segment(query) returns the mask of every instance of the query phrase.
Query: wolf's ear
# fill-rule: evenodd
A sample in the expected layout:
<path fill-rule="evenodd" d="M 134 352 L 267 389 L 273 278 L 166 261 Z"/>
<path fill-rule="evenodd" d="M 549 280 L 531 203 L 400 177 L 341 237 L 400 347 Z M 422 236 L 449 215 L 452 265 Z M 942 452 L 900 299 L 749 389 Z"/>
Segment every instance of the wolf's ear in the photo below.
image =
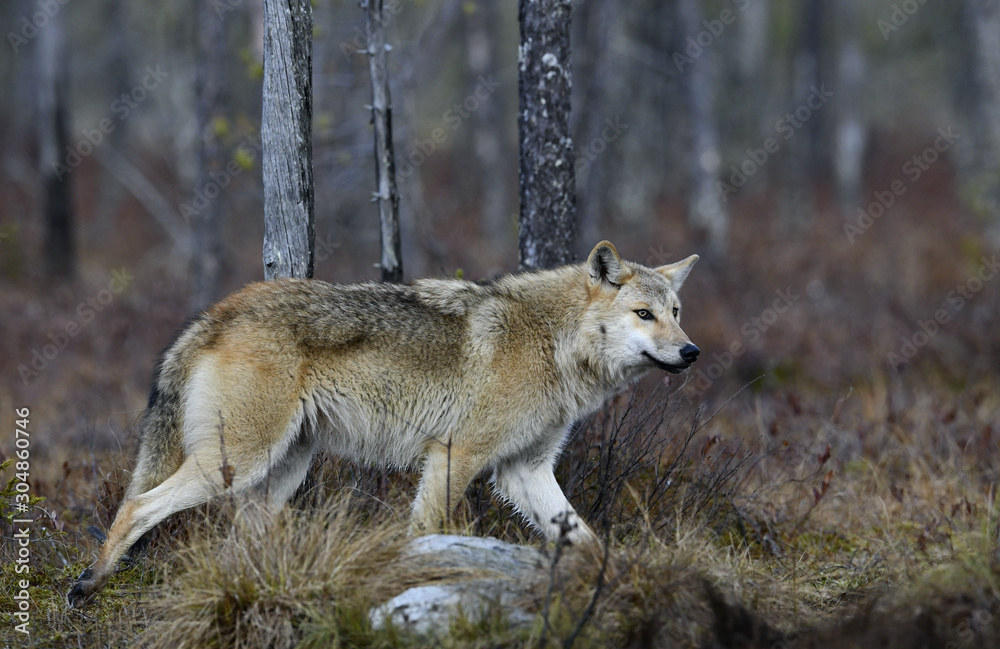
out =
<path fill-rule="evenodd" d="M 694 264 L 699 260 L 699 256 L 695 254 L 681 261 L 672 264 L 661 266 L 654 270 L 665 277 L 670 281 L 675 291 L 679 290 L 689 274 Z"/>
<path fill-rule="evenodd" d="M 588 268 L 592 286 L 605 282 L 609 283 L 615 286 L 620 286 L 628 277 L 630 273 L 613 245 L 607 241 L 602 241 L 595 246 L 588 259 Z"/>

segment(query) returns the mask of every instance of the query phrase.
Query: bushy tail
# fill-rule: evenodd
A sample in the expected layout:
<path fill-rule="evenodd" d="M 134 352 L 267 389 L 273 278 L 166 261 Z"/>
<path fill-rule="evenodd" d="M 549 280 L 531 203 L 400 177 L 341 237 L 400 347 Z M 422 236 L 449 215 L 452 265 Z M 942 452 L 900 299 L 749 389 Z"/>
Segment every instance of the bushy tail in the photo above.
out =
<path fill-rule="evenodd" d="M 164 351 L 155 370 L 147 406 L 142 419 L 138 459 L 126 497 L 134 497 L 159 485 L 177 470 L 183 461 L 183 402 L 184 390 L 197 354 L 205 345 L 208 327 L 204 316 L 199 316 L 185 326 L 174 341 Z"/>

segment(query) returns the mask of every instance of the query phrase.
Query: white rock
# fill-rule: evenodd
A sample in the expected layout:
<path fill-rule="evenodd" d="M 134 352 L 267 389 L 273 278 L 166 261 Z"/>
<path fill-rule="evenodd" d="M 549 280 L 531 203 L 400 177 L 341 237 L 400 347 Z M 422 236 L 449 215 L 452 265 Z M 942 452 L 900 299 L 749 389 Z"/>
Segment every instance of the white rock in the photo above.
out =
<path fill-rule="evenodd" d="M 369 618 L 374 628 L 381 628 L 390 620 L 397 627 L 421 634 L 430 635 L 447 633 L 452 620 L 460 612 L 472 620 L 487 615 L 498 606 L 502 607 L 509 622 L 516 625 L 530 625 L 534 616 L 516 605 L 534 585 L 547 578 L 549 559 L 545 553 L 536 548 L 505 543 L 494 538 L 472 537 L 452 535 L 431 535 L 413 539 L 403 555 L 416 563 L 433 567 L 468 571 L 470 576 L 443 583 L 411 588 L 369 612 Z"/>

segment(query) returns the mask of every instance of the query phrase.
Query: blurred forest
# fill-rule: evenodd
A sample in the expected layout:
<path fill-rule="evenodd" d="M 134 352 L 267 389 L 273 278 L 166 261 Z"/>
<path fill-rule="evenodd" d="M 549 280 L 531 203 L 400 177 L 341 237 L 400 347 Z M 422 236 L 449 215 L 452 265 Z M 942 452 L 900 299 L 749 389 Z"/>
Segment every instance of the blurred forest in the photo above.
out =
<path fill-rule="evenodd" d="M 808 294 L 809 309 L 794 309 L 779 322 L 786 360 L 817 378 L 885 369 L 887 354 L 973 272 L 1000 238 L 1000 51 L 996 2 L 973 0 L 959 3 L 747 0 L 620 3 L 574 3 L 572 124 L 577 173 L 577 254 L 583 256 L 601 238 L 612 239 L 629 258 L 654 265 L 695 252 L 708 257 L 687 297 L 698 343 L 707 349 L 743 346 L 734 368 L 749 378 L 776 361 L 756 339 L 775 339 L 753 323 L 779 289 Z M 104 287 L 113 269 L 125 268 L 136 279 L 127 299 L 152 310 L 173 306 L 172 321 L 262 275 L 259 250 L 263 231 L 260 168 L 261 1 L 163 2 L 155 7 L 110 0 L 83 5 L 21 1 L 4 5 L 9 55 L 0 60 L 3 151 L 0 274 L 28 299 L 7 320 L 5 341 L 28 354 L 6 356 L 11 375 L 47 343 L 46 329 L 62 330 L 76 305 Z M 401 0 L 385 5 L 406 278 L 462 272 L 469 279 L 486 278 L 517 266 L 517 10 L 513 3 Z M 368 81 L 361 13 L 353 2 L 315 2 L 313 75 L 316 277 L 339 283 L 377 277 L 378 247 Z M 995 342 L 965 341 L 970 360 L 995 367 Z M 18 376 L 16 394 L 41 398 L 37 382 Z M 112 337 L 113 319 L 103 316 L 86 336 Z M 990 301 L 978 296 L 967 313 L 986 319 Z M 950 357 L 951 335 L 930 349 Z M 41 317 L 51 324 L 25 330 L 19 324 Z M 811 326 L 820 341 L 797 336 Z"/>
<path fill-rule="evenodd" d="M 682 226 L 687 202 L 696 231 L 687 247 L 704 250 L 719 218 L 740 222 L 766 218 L 792 235 L 835 207 L 850 221 L 894 175 L 899 164 L 931 145 L 939 127 L 962 134 L 929 176 L 945 195 L 975 218 L 995 218 L 997 134 L 996 18 L 981 15 L 989 3 L 760 1 L 575 2 L 573 128 L 577 159 L 580 255 L 601 237 L 657 242 L 678 256 L 687 248 L 648 236 L 664 222 Z M 261 2 L 228 0 L 209 3 L 164 2 L 153 8 L 111 0 L 80 6 L 29 1 L 5 3 L 8 52 L 0 64 L 6 94 L 0 105 L 4 141 L 3 214 L 8 278 L 37 281 L 46 267 L 21 261 L 44 256 L 46 195 L 41 168 L 65 164 L 77 270 L 84 275 L 96 265 L 130 264 L 167 254 L 166 273 L 185 279 L 200 211 L 221 211 L 225 243 L 221 255 L 228 290 L 257 275 L 249 242 L 260 240 L 260 183 L 255 144 L 260 122 Z M 448 273 L 461 266 L 473 278 L 510 269 L 516 233 L 516 6 L 511 3 L 399 0 L 386 6 L 395 130 L 409 277 Z M 366 260 L 376 259 L 377 225 L 370 202 L 373 181 L 368 82 L 360 13 L 355 3 L 316 2 L 314 72 L 316 214 L 318 277 L 343 281 L 368 275 Z M 70 151 L 47 152 L 40 118 L 48 116 L 47 84 L 65 95 L 59 105 Z M 202 135 L 218 148 L 219 181 L 198 165 Z M 207 70 L 218 76 L 212 106 L 198 106 L 198 87 Z M 217 22 L 206 39 L 198 27 Z M 227 162 L 235 160 L 239 173 L 225 172 Z M 766 139 L 775 138 L 774 151 L 763 151 Z M 649 256 L 640 243 L 632 256 Z"/>
<path fill-rule="evenodd" d="M 571 121 L 576 155 L 577 256 L 584 258 L 599 239 L 611 239 L 626 258 L 655 266 L 698 253 L 703 257 L 683 290 L 685 331 L 703 351 L 681 390 L 690 403 L 726 407 L 706 431 L 712 444 L 734 440 L 765 453 L 788 448 L 753 484 L 793 475 L 824 452 L 842 477 L 861 459 L 888 472 L 871 490 L 916 518 L 904 536 L 911 549 L 933 544 L 955 499 L 994 511 L 1000 452 L 998 251 L 1000 247 L 1000 4 L 995 0 L 837 0 L 602 0 L 576 0 L 572 20 L 573 88 Z M 73 541 L 82 545 L 93 492 L 64 494 L 58 474 L 82 468 L 97 474 L 126 465 L 156 355 L 193 309 L 263 276 L 260 147 L 262 0 L 127 2 L 123 0 L 11 0 L 1 7 L 6 42 L 0 66 L 0 138 L 4 142 L 0 180 L 1 410 L 32 407 L 37 489 L 61 496 Z M 405 276 L 485 278 L 517 268 L 518 156 L 517 3 L 479 0 L 386 0 L 390 78 Z M 379 251 L 369 87 L 362 14 L 355 2 L 314 1 L 313 77 L 316 278 L 343 283 L 378 278 Z M 801 529 L 783 533 L 776 496 L 760 506 L 756 542 L 795 543 Z M 898 495 L 933 473 L 961 486 L 919 506 Z M 926 474 L 909 465 L 911 452 L 928 453 L 925 465 Z M 859 497 L 849 482 L 839 496 L 847 508 Z M 828 477 L 815 501 L 842 488 Z"/>

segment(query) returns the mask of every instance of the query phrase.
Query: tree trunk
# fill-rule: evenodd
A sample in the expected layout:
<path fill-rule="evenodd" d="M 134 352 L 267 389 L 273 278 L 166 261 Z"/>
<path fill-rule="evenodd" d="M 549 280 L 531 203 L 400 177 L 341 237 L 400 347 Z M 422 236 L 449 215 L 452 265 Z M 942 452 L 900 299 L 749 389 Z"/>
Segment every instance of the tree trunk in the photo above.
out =
<path fill-rule="evenodd" d="M 602 3 L 586 3 L 580 6 L 574 23 L 578 36 L 590 47 L 577 49 L 576 56 L 580 65 L 576 71 L 578 97 L 587 109 L 572 114 L 572 132 L 577 134 L 580 148 L 591 142 L 602 142 L 601 133 L 606 127 L 606 109 L 610 107 L 608 82 L 612 74 L 611 45 L 614 22 L 621 14 L 621 3 L 617 0 L 602 0 Z M 577 216 L 578 237 L 584 248 L 592 247 L 601 239 L 607 214 L 608 170 L 613 164 L 607 157 L 590 152 L 589 156 L 582 152 L 574 161 L 581 183 L 579 194 L 580 206 Z M 581 79 L 588 85 L 583 88 L 578 87 Z"/>
<path fill-rule="evenodd" d="M 46 271 L 51 277 L 68 278 L 74 274 L 75 258 L 71 174 L 57 169 L 57 165 L 65 169 L 64 152 L 68 149 L 67 121 L 65 49 L 60 15 L 56 14 L 44 29 L 39 29 L 37 48 L 37 118 L 39 145 L 39 164 L 42 181 L 42 198 L 45 228 L 44 258 Z"/>
<path fill-rule="evenodd" d="M 127 0 L 110 0 L 107 5 L 105 18 L 107 38 L 104 45 L 107 59 L 102 76 L 106 77 L 109 96 L 119 97 L 124 93 L 130 93 L 133 86 L 131 69 L 134 64 L 131 43 L 132 32 L 127 25 L 125 16 Z M 111 237 L 125 192 L 121 184 L 110 173 L 101 173 L 97 182 L 96 220 L 86 228 L 92 240 L 106 240 Z M 130 120 L 120 120 L 112 132 L 106 134 L 103 144 L 109 145 L 118 151 L 125 151 L 129 148 L 130 135 L 129 128 Z"/>
<path fill-rule="evenodd" d="M 688 154 L 691 185 L 689 190 L 687 212 L 689 222 L 707 232 L 709 252 L 719 258 L 725 251 L 728 223 L 728 218 L 718 186 L 718 176 L 721 160 L 713 114 L 713 84 L 711 64 L 711 52 L 693 59 L 681 76 L 681 83 L 690 131 Z M 679 0 L 677 4 L 679 36 L 676 48 L 680 49 L 682 39 L 703 29 L 699 0 Z"/>
<path fill-rule="evenodd" d="M 728 125 L 720 128 L 730 142 L 742 143 L 757 140 L 761 133 L 761 124 L 770 119 L 777 110 L 779 103 L 774 100 L 773 72 L 769 52 L 773 36 L 771 23 L 772 15 L 772 0 L 755 0 L 747 4 L 734 25 L 738 31 L 735 46 L 729 56 L 727 64 L 734 67 L 736 74 L 726 78 L 722 96 L 729 98 L 738 97 L 740 101 L 730 101 L 722 119 Z M 763 190 L 763 183 L 758 180 L 755 186 L 759 191 Z M 745 146 L 734 149 L 745 154 Z M 724 158 L 733 152 L 722 153 Z"/>
<path fill-rule="evenodd" d="M 221 167 L 218 141 L 215 135 L 213 122 L 225 77 L 225 31 L 223 16 L 209 3 L 200 5 L 198 28 L 198 47 L 200 54 L 197 70 L 197 113 L 199 137 L 196 183 L 206 183 L 212 172 L 218 172 Z M 221 194 L 208 202 L 192 222 L 192 274 L 194 283 L 191 294 L 189 307 L 193 311 L 201 310 L 217 298 L 221 265 L 219 231 L 224 199 Z"/>
<path fill-rule="evenodd" d="M 779 212 L 785 221 L 794 225 L 801 225 L 812 221 L 815 198 L 814 185 L 824 164 L 825 152 L 821 150 L 824 114 L 822 110 L 815 110 L 788 141 L 788 154 L 784 157 L 785 165 L 782 182 L 779 191 Z M 802 27 L 793 66 L 793 104 L 806 100 L 814 87 L 818 87 L 822 80 L 821 54 L 823 50 L 824 24 L 824 6 L 821 0 L 807 0 L 799 6 L 799 16 Z"/>
<path fill-rule="evenodd" d="M 975 91 L 973 122 L 976 126 L 977 162 L 979 177 L 971 184 L 978 188 L 974 209 L 1000 222 L 1000 183 L 996 180 L 1000 174 L 1000 0 L 966 0 L 966 16 L 973 39 Z"/>
<path fill-rule="evenodd" d="M 867 125 L 863 120 L 860 108 L 862 88 L 866 72 L 865 54 L 857 39 L 857 30 L 860 0 L 843 0 L 834 5 L 835 35 L 837 42 L 837 96 L 834 102 L 836 110 L 832 161 L 836 186 L 836 195 L 840 211 L 844 218 L 854 220 L 856 207 L 862 200 L 863 161 L 867 137 Z"/>
<path fill-rule="evenodd" d="M 263 256 L 265 278 L 269 280 L 280 277 L 312 277 L 314 265 L 314 205 L 312 159 L 312 64 L 311 60 L 312 14 L 310 0 L 264 0 L 264 66 L 262 131 L 265 228 Z"/>
<path fill-rule="evenodd" d="M 508 194 L 509 184 L 512 180 L 509 167 L 504 164 L 502 129 L 504 111 L 501 109 L 502 97 L 497 93 L 471 113 L 473 150 L 478 169 L 480 206 L 480 233 L 496 247 L 511 240 L 513 232 L 510 216 Z M 500 9 L 491 2 L 478 2 L 465 12 L 465 27 L 469 77 L 474 80 L 490 76 L 496 69 L 495 43 L 490 28 L 491 20 Z"/>
<path fill-rule="evenodd" d="M 518 118 L 520 147 L 519 162 L 520 198 L 519 247 L 521 268 L 530 270 L 551 267 L 572 262 L 575 228 L 575 186 L 573 146 L 569 128 L 571 85 L 570 28 L 572 0 L 519 0 L 520 39 L 519 58 L 519 107 Z"/>
<path fill-rule="evenodd" d="M 387 47 L 385 43 L 383 0 L 362 0 L 362 7 L 365 17 L 365 26 L 371 86 L 371 106 L 374 131 L 374 145 L 377 191 L 375 195 L 380 221 L 381 256 L 380 263 L 382 280 L 388 282 L 401 282 L 403 277 L 399 220 L 399 198 L 395 175 L 395 163 L 392 136 L 392 111 L 387 68 Z"/>

